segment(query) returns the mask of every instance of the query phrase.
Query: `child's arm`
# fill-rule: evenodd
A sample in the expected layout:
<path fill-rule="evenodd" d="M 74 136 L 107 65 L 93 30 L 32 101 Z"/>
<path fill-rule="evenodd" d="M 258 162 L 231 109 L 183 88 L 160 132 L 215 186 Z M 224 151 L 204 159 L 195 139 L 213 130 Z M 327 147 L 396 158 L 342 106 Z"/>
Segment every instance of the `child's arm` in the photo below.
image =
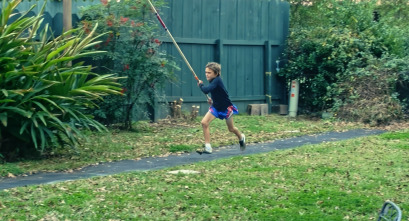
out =
<path fill-rule="evenodd" d="M 208 104 L 211 105 L 213 104 L 213 100 L 210 98 L 208 98 Z"/>
<path fill-rule="evenodd" d="M 213 100 L 207 95 L 208 94 L 204 92 L 202 88 L 203 86 L 204 88 L 203 81 L 201 80 L 199 80 L 197 84 L 200 88 L 202 91 L 203 92 L 205 93 L 208 100 L 208 104 L 211 105 L 213 104 Z"/>
<path fill-rule="evenodd" d="M 199 79 L 198 86 L 199 86 L 203 93 L 207 94 L 213 91 L 216 87 L 218 83 L 218 80 L 220 79 L 215 78 L 208 86 L 204 86 L 203 82 L 200 80 Z"/>

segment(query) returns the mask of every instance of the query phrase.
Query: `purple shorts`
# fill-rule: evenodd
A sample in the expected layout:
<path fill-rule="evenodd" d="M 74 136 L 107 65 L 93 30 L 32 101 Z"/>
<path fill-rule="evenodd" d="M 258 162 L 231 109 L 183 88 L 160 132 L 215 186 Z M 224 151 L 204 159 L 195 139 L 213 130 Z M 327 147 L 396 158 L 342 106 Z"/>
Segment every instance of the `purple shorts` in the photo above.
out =
<path fill-rule="evenodd" d="M 235 105 L 231 105 L 233 106 L 229 106 L 225 111 L 217 111 L 212 105 L 209 109 L 209 110 L 213 116 L 214 115 L 216 118 L 223 119 L 229 119 L 233 114 L 237 114 L 239 113 L 237 107 Z"/>

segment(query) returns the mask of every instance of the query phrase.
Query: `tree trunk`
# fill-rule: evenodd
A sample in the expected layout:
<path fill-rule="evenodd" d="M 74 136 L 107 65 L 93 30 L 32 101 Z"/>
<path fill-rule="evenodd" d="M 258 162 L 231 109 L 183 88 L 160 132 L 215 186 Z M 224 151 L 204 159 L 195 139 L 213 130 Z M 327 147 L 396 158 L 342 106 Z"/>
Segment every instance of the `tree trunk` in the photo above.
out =
<path fill-rule="evenodd" d="M 63 32 L 67 31 L 72 29 L 72 1 L 70 0 L 63 0 Z"/>

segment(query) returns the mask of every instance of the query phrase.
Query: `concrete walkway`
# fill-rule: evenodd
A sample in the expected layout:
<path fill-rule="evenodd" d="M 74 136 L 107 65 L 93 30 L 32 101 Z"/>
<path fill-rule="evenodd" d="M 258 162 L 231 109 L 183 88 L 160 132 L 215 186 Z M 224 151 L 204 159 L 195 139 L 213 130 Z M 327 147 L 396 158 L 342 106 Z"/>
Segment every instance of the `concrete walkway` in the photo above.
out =
<path fill-rule="evenodd" d="M 246 150 L 243 152 L 240 151 L 238 145 L 227 146 L 214 149 L 213 154 L 206 154 L 200 155 L 195 152 L 178 155 L 171 155 L 166 157 L 150 158 L 144 158 L 140 160 L 128 160 L 106 163 L 102 163 L 98 165 L 86 167 L 80 170 L 69 173 L 65 172 L 45 173 L 39 173 L 27 176 L 21 176 L 14 178 L 0 178 L 0 190 L 31 185 L 48 184 L 61 182 L 71 180 L 84 179 L 97 176 L 105 176 L 124 172 L 156 170 L 175 166 L 179 165 L 192 164 L 197 162 L 206 161 L 243 155 L 255 154 L 269 152 L 277 150 L 293 148 L 308 144 L 318 144 L 324 142 L 328 142 L 337 141 L 372 135 L 376 135 L 386 132 L 381 130 L 369 130 L 359 129 L 343 132 L 331 132 L 315 135 L 311 135 L 292 138 L 257 144 L 248 144 Z"/>

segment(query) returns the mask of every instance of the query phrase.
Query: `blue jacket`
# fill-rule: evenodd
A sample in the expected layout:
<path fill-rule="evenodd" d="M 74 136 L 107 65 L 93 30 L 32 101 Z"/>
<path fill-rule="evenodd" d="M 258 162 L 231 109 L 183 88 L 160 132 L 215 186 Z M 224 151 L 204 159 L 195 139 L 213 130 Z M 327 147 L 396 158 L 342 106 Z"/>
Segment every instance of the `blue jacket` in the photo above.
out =
<path fill-rule="evenodd" d="M 221 78 L 218 76 L 210 81 L 208 86 L 203 86 L 205 85 L 201 84 L 199 86 L 203 93 L 207 94 L 210 93 L 213 101 L 213 105 L 212 106 L 218 111 L 226 111 L 229 106 L 233 105 L 229 97 L 228 92 L 225 87 Z"/>

